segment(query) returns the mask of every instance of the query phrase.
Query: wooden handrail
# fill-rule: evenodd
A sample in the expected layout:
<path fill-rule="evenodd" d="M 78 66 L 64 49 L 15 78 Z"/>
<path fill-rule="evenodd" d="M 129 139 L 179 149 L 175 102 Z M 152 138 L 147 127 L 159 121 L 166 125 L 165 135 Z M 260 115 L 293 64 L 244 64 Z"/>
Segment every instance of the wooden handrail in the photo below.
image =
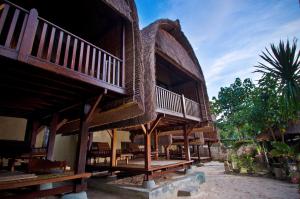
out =
<path fill-rule="evenodd" d="M 157 108 L 158 110 L 162 110 L 164 112 L 173 113 L 176 115 L 186 118 L 192 118 L 194 119 L 201 118 L 201 113 L 200 104 L 190 99 L 186 98 L 183 94 L 181 95 L 178 94 L 161 87 L 157 86 L 156 87 L 156 102 Z"/>
<path fill-rule="evenodd" d="M 65 68 L 59 72 L 67 75 L 71 71 L 79 73 L 81 77 L 88 81 L 97 81 L 102 84 L 104 82 L 111 85 L 104 85 L 118 91 L 125 88 L 125 64 L 123 60 L 125 59 L 125 46 L 123 48 L 122 59 L 108 52 L 78 36 L 39 16 L 36 9 L 32 9 L 28 11 L 6 0 L 4 1 L 2 8 L 2 13 L 0 17 L 0 36 L 2 36 L 4 42 L 0 42 L 0 47 L 10 50 L 13 50 L 16 55 L 14 59 L 53 71 L 59 67 Z M 125 28 L 123 26 L 123 45 L 125 45 Z M 8 17 L 8 12 L 13 12 L 13 17 Z M 69 74 L 75 78 L 76 74 Z"/>

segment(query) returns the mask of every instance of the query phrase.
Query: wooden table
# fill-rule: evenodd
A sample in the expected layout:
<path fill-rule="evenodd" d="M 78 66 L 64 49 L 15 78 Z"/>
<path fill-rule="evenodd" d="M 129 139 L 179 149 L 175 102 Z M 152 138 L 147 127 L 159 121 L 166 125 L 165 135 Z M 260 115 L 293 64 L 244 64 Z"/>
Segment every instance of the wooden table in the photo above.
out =
<path fill-rule="evenodd" d="M 131 153 L 122 153 L 124 154 L 120 154 L 118 158 L 116 160 L 116 167 L 118 163 L 118 159 L 119 160 L 125 159 L 126 161 L 126 165 L 128 165 L 129 159 L 132 159 L 134 155 Z"/>

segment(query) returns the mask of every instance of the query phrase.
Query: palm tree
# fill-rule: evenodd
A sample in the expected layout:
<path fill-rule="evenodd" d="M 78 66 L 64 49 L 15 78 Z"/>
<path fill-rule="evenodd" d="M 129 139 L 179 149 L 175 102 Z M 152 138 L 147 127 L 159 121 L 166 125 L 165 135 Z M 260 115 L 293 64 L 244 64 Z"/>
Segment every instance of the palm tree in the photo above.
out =
<path fill-rule="evenodd" d="M 262 52 L 260 56 L 266 63 L 259 62 L 259 66 L 254 66 L 258 69 L 254 72 L 259 72 L 263 73 L 263 77 L 269 76 L 277 81 L 278 87 L 278 91 L 282 98 L 284 105 L 285 109 L 290 110 L 299 111 L 300 93 L 300 52 L 297 48 L 297 41 L 298 40 L 294 39 L 291 46 L 289 40 L 286 41 L 286 44 L 284 41 L 280 41 L 278 47 L 273 44 L 270 45 L 270 50 L 265 48 L 266 52 Z"/>

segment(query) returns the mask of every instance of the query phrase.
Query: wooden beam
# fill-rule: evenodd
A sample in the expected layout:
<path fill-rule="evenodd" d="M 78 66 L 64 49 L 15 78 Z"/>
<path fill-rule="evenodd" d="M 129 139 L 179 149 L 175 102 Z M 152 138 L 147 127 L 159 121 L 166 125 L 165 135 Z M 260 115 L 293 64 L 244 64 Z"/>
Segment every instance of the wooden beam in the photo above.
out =
<path fill-rule="evenodd" d="M 116 160 L 117 156 L 116 158 L 117 154 L 117 133 L 116 129 L 113 129 L 112 132 L 111 147 L 111 157 L 110 166 L 112 167 L 116 166 L 116 162 L 117 158 Z"/>
<path fill-rule="evenodd" d="M 208 149 L 210 159 L 211 157 L 211 147 L 210 149 L 211 145 L 211 144 L 208 140 Z"/>
<path fill-rule="evenodd" d="M 85 104 L 82 109 L 82 113 L 80 121 L 80 128 L 78 140 L 77 149 L 77 154 L 75 168 L 75 173 L 78 174 L 83 173 L 85 172 L 86 158 L 87 151 L 88 137 L 88 123 L 86 119 L 87 118 L 86 115 L 89 110 L 88 109 L 88 104 Z"/>
<path fill-rule="evenodd" d="M 98 96 L 93 104 L 91 104 L 91 107 L 89 111 L 86 116 L 86 121 L 89 122 L 90 122 L 94 113 L 94 112 L 99 104 L 104 95 L 107 93 L 107 89 L 105 89 L 104 93 L 103 93 Z"/>
<path fill-rule="evenodd" d="M 188 133 L 187 128 L 188 127 L 184 126 L 184 144 L 185 158 L 188 162 L 189 161 L 191 160 L 190 155 L 189 142 L 188 137 Z"/>
<path fill-rule="evenodd" d="M 154 122 L 153 123 L 151 127 L 150 126 L 149 134 L 151 134 L 159 123 L 162 118 L 162 116 L 158 116 Z"/>
<path fill-rule="evenodd" d="M 145 135 L 146 133 L 147 135 L 147 130 L 144 124 L 141 124 L 141 127 Z"/>
<path fill-rule="evenodd" d="M 47 152 L 46 157 L 48 160 L 53 160 L 53 155 L 55 140 L 57 128 L 58 122 L 58 115 L 56 112 L 54 115 L 53 113 L 52 119 L 50 124 L 49 133 L 47 148 Z"/>

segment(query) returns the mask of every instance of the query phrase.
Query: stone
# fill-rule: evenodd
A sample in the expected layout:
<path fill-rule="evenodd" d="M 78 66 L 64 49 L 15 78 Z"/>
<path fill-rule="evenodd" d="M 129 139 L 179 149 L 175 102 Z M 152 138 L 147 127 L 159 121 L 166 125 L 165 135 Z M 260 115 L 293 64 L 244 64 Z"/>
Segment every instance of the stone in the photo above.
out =
<path fill-rule="evenodd" d="M 149 180 L 147 181 L 143 181 L 142 187 L 146 189 L 151 189 L 156 187 L 155 181 L 153 180 Z"/>
<path fill-rule="evenodd" d="M 88 199 L 86 192 L 80 192 L 78 193 L 74 193 L 66 194 L 61 197 L 61 199 Z"/>

